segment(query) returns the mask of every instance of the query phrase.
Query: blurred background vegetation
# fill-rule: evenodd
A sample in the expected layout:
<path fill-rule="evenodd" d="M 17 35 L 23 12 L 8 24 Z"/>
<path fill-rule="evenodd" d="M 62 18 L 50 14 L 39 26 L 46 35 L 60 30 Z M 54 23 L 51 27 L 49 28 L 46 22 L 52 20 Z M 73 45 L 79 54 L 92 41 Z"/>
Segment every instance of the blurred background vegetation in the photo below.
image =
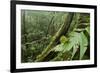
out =
<path fill-rule="evenodd" d="M 90 59 L 90 14 L 88 13 L 83 13 L 67 12 L 49 11 L 45 11 L 27 10 L 21 10 L 21 61 L 22 63 L 31 62 L 37 62 L 54 61 L 62 61 L 79 60 L 86 60 Z"/>

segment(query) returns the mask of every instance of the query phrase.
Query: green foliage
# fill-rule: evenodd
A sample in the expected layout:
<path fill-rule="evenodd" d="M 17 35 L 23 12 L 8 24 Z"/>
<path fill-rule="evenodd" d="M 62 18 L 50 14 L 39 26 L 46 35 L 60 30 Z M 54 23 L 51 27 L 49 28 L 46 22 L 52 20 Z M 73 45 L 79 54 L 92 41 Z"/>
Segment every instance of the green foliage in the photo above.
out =
<path fill-rule="evenodd" d="M 46 57 L 43 61 L 54 61 L 77 60 L 81 60 L 88 59 L 91 57 L 88 55 L 90 52 L 90 14 L 86 13 L 74 13 L 74 15 L 72 19 L 72 21 L 69 27 L 66 32 L 64 30 L 61 34 L 60 37 L 58 37 L 59 32 L 58 34 L 57 32 L 61 30 L 67 26 L 69 25 L 63 26 L 62 25 L 66 22 L 64 21 L 70 20 L 68 19 L 66 20 L 66 16 L 69 14 L 66 12 L 48 11 L 38 11 L 26 10 L 22 10 L 21 13 L 21 61 L 26 63 L 27 62 L 35 62 L 35 61 L 37 58 L 37 56 L 42 54 L 46 48 L 47 47 L 48 47 L 52 50 L 49 51 L 47 50 L 49 54 Z M 55 41 L 53 39 L 56 39 L 56 37 L 60 39 L 56 40 L 55 43 L 50 43 Z M 53 46 L 49 47 L 51 46 L 48 44 L 52 44 Z"/>
<path fill-rule="evenodd" d="M 80 44 L 80 58 L 81 60 L 84 55 L 87 49 L 88 44 L 88 40 L 86 36 L 85 36 L 83 32 L 81 32 L 80 35 L 80 42 L 79 40 Z"/>
<path fill-rule="evenodd" d="M 63 51 L 64 49 L 64 45 L 66 44 L 62 43 L 53 48 L 55 52 L 58 51 Z"/>
<path fill-rule="evenodd" d="M 88 44 L 88 40 L 84 33 L 83 32 L 79 33 L 75 32 L 71 32 L 69 35 L 69 39 L 68 37 L 69 41 L 67 42 L 61 42 L 61 44 L 60 44 L 55 47 L 54 46 L 54 51 L 58 51 L 67 52 L 71 50 L 72 49 L 73 49 L 72 58 L 74 56 L 78 48 L 79 49 L 80 49 L 80 58 L 78 59 L 82 59 L 87 49 Z M 63 36 L 62 35 L 62 37 L 63 37 Z M 64 38 L 65 38 L 65 37 L 64 36 Z M 80 47 L 81 48 L 79 48 L 79 47 Z"/>
<path fill-rule="evenodd" d="M 81 25 L 78 25 L 77 28 L 73 29 L 75 30 L 71 32 L 66 36 L 67 37 L 63 36 L 60 38 L 61 44 L 60 44 L 53 48 L 55 49 L 52 50 L 56 51 L 65 52 L 70 52 L 71 51 L 72 52 L 70 60 L 72 60 L 78 50 L 81 51 L 77 53 L 79 53 L 79 58 L 77 59 L 83 59 L 83 57 L 87 55 L 85 55 L 87 48 L 88 50 L 89 41 L 88 40 L 89 38 L 85 35 L 84 31 L 87 31 L 89 36 L 90 34 L 89 20 L 89 17 L 88 19 L 88 23 L 82 24 L 81 22 Z M 69 38 L 68 42 L 65 42 L 67 38 L 68 40 Z M 85 23 L 85 20 L 84 21 Z M 87 23 L 87 20 L 86 21 Z"/>

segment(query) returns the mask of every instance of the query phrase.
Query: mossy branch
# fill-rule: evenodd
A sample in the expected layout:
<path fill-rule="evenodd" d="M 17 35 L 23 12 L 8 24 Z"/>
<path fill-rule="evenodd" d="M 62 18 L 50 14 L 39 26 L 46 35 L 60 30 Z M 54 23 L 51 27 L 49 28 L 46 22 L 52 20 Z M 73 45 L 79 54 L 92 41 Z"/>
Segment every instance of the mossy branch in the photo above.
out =
<path fill-rule="evenodd" d="M 48 46 L 47 45 L 46 49 L 44 49 L 42 53 L 39 55 L 37 57 L 35 61 L 36 62 L 40 62 L 44 60 L 46 56 L 50 53 L 52 49 L 61 36 L 66 34 L 67 33 L 71 23 L 73 19 L 73 17 L 75 13 L 69 13 L 65 15 L 64 22 L 61 26 L 57 33 L 54 35 L 52 40 Z"/>

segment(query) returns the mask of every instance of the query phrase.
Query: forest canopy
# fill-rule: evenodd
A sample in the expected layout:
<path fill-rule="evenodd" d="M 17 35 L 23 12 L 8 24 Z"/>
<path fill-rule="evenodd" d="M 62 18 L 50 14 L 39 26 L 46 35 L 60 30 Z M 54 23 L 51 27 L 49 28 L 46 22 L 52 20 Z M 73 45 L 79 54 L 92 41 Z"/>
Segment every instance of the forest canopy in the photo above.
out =
<path fill-rule="evenodd" d="M 21 10 L 21 61 L 22 63 L 31 62 L 37 62 L 60 61 L 64 61 L 81 60 L 86 60 L 90 59 L 90 14 L 88 13 L 69 12 L 52 11 L 48 11 L 30 10 Z"/>

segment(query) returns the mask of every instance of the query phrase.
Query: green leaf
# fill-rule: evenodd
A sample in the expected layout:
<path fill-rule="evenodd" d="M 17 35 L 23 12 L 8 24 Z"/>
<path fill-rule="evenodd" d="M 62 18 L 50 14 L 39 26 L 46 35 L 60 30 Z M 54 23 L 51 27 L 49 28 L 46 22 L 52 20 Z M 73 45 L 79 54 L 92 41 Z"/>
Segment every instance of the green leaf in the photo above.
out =
<path fill-rule="evenodd" d="M 71 60 L 72 60 L 74 56 L 78 49 L 78 45 L 74 45 L 73 48 L 72 57 L 71 55 Z"/>
<path fill-rule="evenodd" d="M 55 52 L 58 51 L 63 51 L 64 47 L 62 46 L 65 44 L 62 43 L 60 44 L 53 48 L 53 49 Z"/>
<path fill-rule="evenodd" d="M 63 52 L 66 52 L 71 50 L 73 46 L 73 43 L 65 43 L 64 46 L 64 48 Z"/>
<path fill-rule="evenodd" d="M 63 51 L 62 52 L 70 51 L 73 46 L 72 44 L 68 43 L 62 43 L 53 48 L 54 51 L 61 51 L 59 52 Z"/>
<path fill-rule="evenodd" d="M 86 29 L 81 28 L 83 29 L 76 28 L 78 29 L 74 29 L 74 31 L 79 32 L 81 32 L 85 30 Z"/>
<path fill-rule="evenodd" d="M 79 41 L 80 33 L 75 32 L 71 32 L 73 33 L 70 33 L 69 37 L 70 36 L 69 40 L 70 38 L 70 43 L 72 43 L 74 45 L 79 43 Z"/>
<path fill-rule="evenodd" d="M 74 32 L 70 33 L 69 37 L 70 35 L 68 42 L 62 41 L 63 42 L 55 47 L 54 48 L 55 51 L 64 51 L 62 52 L 70 51 L 74 45 L 78 44 L 79 42 L 78 43 L 79 37 L 79 33 Z M 61 38 L 66 38 L 64 36 Z"/>
<path fill-rule="evenodd" d="M 68 40 L 69 38 L 68 42 L 62 43 L 56 46 L 56 48 L 55 46 L 53 50 L 56 51 L 62 52 L 60 51 L 65 52 L 67 52 L 71 50 L 72 48 L 73 50 L 71 60 L 73 58 L 79 46 L 80 48 L 80 58 L 78 59 L 82 59 L 87 49 L 88 41 L 88 40 L 84 33 L 82 32 L 79 33 L 75 32 L 71 32 L 69 35 L 69 36 Z"/>
<path fill-rule="evenodd" d="M 86 30 L 88 33 L 89 35 L 90 33 L 90 27 L 87 27 Z"/>
<path fill-rule="evenodd" d="M 83 34 L 85 33 L 81 32 L 80 37 L 80 42 L 79 40 L 80 44 L 80 59 L 82 59 L 87 49 L 88 42 L 87 37 Z"/>

